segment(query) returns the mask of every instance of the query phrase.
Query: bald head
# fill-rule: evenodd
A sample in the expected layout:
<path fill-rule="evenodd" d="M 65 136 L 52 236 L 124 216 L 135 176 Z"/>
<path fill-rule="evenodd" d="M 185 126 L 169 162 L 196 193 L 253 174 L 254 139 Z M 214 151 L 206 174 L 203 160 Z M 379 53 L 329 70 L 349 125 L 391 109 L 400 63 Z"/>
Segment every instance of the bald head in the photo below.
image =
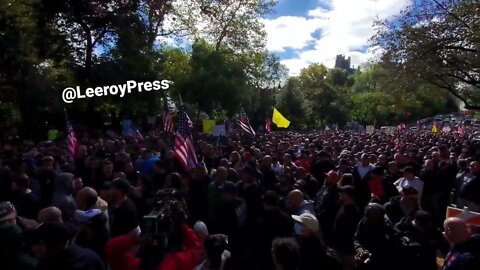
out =
<path fill-rule="evenodd" d="M 458 244 L 462 243 L 466 241 L 470 238 L 470 235 L 466 222 L 462 219 L 455 217 L 451 217 L 453 218 L 447 218 L 444 223 L 444 231 L 445 229 L 444 235 L 447 240 L 451 243 L 454 244 Z"/>
<path fill-rule="evenodd" d="M 56 222 L 63 223 L 62 214 L 61 210 L 59 208 L 51 206 L 43 209 L 40 211 L 37 218 L 39 223 L 52 222 Z"/>
<path fill-rule="evenodd" d="M 288 203 L 289 204 L 291 208 L 296 209 L 301 206 L 301 205 L 304 200 L 304 196 L 303 192 L 297 189 L 295 189 L 290 192 L 287 197 Z"/>
<path fill-rule="evenodd" d="M 82 210 L 86 210 L 90 209 L 97 203 L 98 197 L 98 193 L 93 189 L 89 187 L 85 187 L 78 192 L 76 197 L 76 201 L 79 209 Z"/>

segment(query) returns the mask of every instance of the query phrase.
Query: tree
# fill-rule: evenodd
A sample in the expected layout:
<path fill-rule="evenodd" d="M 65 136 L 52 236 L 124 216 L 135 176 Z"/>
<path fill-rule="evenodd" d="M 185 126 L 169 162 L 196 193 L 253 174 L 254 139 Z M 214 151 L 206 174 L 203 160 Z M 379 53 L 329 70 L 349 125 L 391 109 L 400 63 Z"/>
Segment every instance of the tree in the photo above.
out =
<path fill-rule="evenodd" d="M 372 39 L 374 45 L 382 48 L 382 57 L 383 61 L 390 63 L 393 69 L 397 71 L 395 74 L 397 79 L 421 80 L 447 90 L 465 103 L 466 108 L 479 109 L 480 97 L 478 93 L 480 89 L 480 57 L 479 53 L 480 39 L 480 2 L 476 1 L 440 0 L 423 0 L 414 2 L 398 16 L 390 20 L 376 22 L 377 32 Z"/>
<path fill-rule="evenodd" d="M 285 117 L 291 121 L 292 127 L 297 128 L 304 128 L 308 124 L 307 120 L 307 115 L 308 109 L 304 94 L 301 90 L 301 83 L 298 77 L 290 77 L 285 85 L 281 91 L 279 95 L 279 99 L 278 106 L 279 110 Z M 268 116 L 271 117 L 271 115 Z"/>
<path fill-rule="evenodd" d="M 197 117 L 200 110 L 205 112 L 210 113 L 219 106 L 229 112 L 229 114 L 233 114 L 239 109 L 240 105 L 245 103 L 246 92 L 246 77 L 242 68 L 238 63 L 228 60 L 222 52 L 216 50 L 210 45 L 206 41 L 198 39 L 193 45 L 192 54 L 190 62 L 190 73 L 187 79 L 183 82 L 176 84 L 179 91 L 185 98 L 185 100 L 198 106 Z"/>
<path fill-rule="evenodd" d="M 46 122 L 53 122 L 59 119 L 50 114 L 50 111 L 61 106 L 61 90 L 67 85 L 72 85 L 74 81 L 72 72 L 68 69 L 72 63 L 69 50 L 58 31 L 43 20 L 41 3 L 37 1 L 21 1 L 0 2 L 0 32 L 2 36 L 0 40 L 0 110 L 4 109 L 5 120 L 1 122 L 7 127 L 11 126 L 16 119 L 21 123 L 20 132 L 32 137 L 37 137 L 39 132 L 44 128 Z"/>

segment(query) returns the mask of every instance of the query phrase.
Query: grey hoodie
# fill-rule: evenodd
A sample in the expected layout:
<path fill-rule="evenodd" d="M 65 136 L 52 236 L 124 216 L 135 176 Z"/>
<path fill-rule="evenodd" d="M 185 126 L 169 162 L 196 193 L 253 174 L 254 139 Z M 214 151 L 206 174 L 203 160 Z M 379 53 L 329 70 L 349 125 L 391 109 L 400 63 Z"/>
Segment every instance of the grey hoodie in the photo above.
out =
<path fill-rule="evenodd" d="M 72 219 L 77 208 L 75 200 L 72 194 L 73 179 L 74 175 L 69 173 L 61 173 L 57 175 L 55 183 L 55 190 L 52 201 L 52 205 L 58 207 L 62 211 L 62 215 L 64 220 L 68 220 Z"/>

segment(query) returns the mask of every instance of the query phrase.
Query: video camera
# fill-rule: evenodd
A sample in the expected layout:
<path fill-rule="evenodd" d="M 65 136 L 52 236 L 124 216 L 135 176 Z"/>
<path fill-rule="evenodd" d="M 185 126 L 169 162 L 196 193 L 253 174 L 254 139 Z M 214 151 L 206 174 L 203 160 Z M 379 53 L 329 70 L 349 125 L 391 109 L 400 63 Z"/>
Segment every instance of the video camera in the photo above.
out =
<path fill-rule="evenodd" d="M 163 189 L 165 190 L 160 190 L 155 194 L 156 204 L 154 209 L 147 215 L 143 216 L 145 238 L 152 240 L 156 242 L 159 240 L 167 241 L 169 239 L 165 239 L 172 235 L 178 226 L 186 221 L 186 215 L 180 200 L 178 199 L 176 191 L 173 189 Z"/>
<path fill-rule="evenodd" d="M 143 243 L 138 255 L 141 259 L 141 264 L 140 269 L 145 270 L 153 270 L 158 269 L 158 265 L 162 260 L 164 255 L 169 252 L 174 252 L 181 250 L 183 237 L 182 226 L 186 221 L 186 215 L 181 202 L 177 195 L 178 195 L 174 189 L 159 190 L 155 195 L 156 204 L 149 214 L 143 216 Z"/>

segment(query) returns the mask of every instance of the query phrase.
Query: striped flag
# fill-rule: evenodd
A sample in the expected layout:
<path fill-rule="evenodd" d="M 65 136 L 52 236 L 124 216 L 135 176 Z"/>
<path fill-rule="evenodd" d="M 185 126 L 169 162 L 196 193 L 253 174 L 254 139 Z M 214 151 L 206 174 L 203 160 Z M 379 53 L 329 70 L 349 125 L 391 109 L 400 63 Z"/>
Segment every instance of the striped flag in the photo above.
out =
<path fill-rule="evenodd" d="M 251 125 L 250 126 L 249 120 L 242 108 L 240 115 L 238 122 L 238 123 L 242 130 L 243 130 L 247 133 L 253 136 L 255 136 L 255 132 Z"/>
<path fill-rule="evenodd" d="M 267 118 L 266 121 L 265 128 L 265 132 L 267 133 L 271 132 L 271 122 L 269 118 Z"/>
<path fill-rule="evenodd" d="M 178 114 L 177 129 L 175 136 L 174 154 L 178 159 L 187 172 L 196 167 L 198 162 L 195 153 L 191 131 L 193 124 L 185 111 L 183 105 Z"/>
<path fill-rule="evenodd" d="M 67 132 L 67 144 L 68 150 L 71 156 L 74 157 L 75 157 L 77 146 L 78 148 L 78 142 L 75 133 L 71 124 L 68 118 L 68 116 L 65 109 L 66 124 Z"/>
<path fill-rule="evenodd" d="M 174 133 L 173 117 L 172 112 L 168 106 L 166 101 L 165 103 L 165 106 L 163 118 L 163 131 L 170 133 Z"/>
<path fill-rule="evenodd" d="M 142 140 L 143 140 L 143 137 L 139 130 L 138 130 L 133 123 L 130 123 L 130 124 L 127 131 L 126 135 L 135 139 Z"/>
<path fill-rule="evenodd" d="M 459 125 L 457 131 L 460 136 L 464 136 L 465 132 L 465 129 L 463 125 Z"/>

